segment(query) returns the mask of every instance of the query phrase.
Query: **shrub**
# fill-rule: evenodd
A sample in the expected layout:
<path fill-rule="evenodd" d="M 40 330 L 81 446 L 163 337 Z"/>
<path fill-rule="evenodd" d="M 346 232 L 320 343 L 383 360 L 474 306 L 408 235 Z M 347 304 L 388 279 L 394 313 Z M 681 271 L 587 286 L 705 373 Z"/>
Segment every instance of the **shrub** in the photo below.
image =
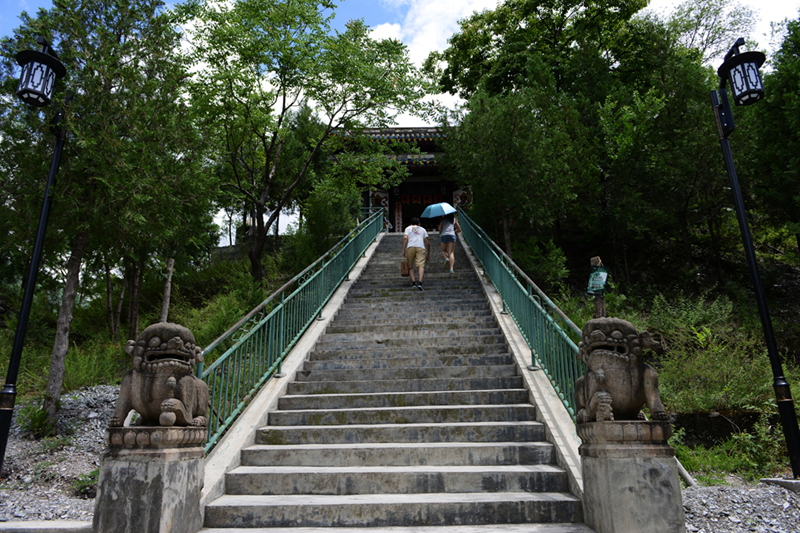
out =
<path fill-rule="evenodd" d="M 563 291 L 565 287 L 565 281 L 570 274 L 566 266 L 566 254 L 552 241 L 540 241 L 535 238 L 531 238 L 526 241 L 514 247 L 514 259 L 520 268 L 527 273 L 530 278 L 546 292 L 554 293 Z"/>
<path fill-rule="evenodd" d="M 97 487 L 99 476 L 99 469 L 96 469 L 87 474 L 81 474 L 72 482 L 72 488 L 75 494 L 80 497 L 86 499 L 95 498 L 97 493 Z"/>
<path fill-rule="evenodd" d="M 37 400 L 26 404 L 21 407 L 17 415 L 17 423 L 22 430 L 33 435 L 34 438 L 40 439 L 53 434 L 55 429 L 48 419 L 47 413 L 43 408 L 41 400 Z"/>
<path fill-rule="evenodd" d="M 118 384 L 130 365 L 128 358 L 122 347 L 117 343 L 91 341 L 81 346 L 73 345 L 68 352 L 65 361 L 65 371 L 63 383 L 64 389 L 68 391 L 100 384 Z"/>
<path fill-rule="evenodd" d="M 751 481 L 783 471 L 788 467 L 788 456 L 781 430 L 771 424 L 766 416 L 762 417 L 751 432 L 741 432 L 733 435 L 721 443 L 710 447 L 699 446 L 688 446 L 684 443 L 685 431 L 682 427 L 670 440 L 670 444 L 675 448 L 676 455 L 686 469 L 693 473 L 701 484 L 722 484 L 726 474 L 735 474 Z"/>
<path fill-rule="evenodd" d="M 660 295 L 655 300 L 646 321 L 648 330 L 661 336 L 663 354 L 657 362 L 661 394 L 667 409 L 673 412 L 701 412 L 740 409 L 765 411 L 769 407 L 774 398 L 769 360 L 758 337 L 737 327 L 731 302 L 724 298 L 708 301 L 700 296 L 694 300 L 683 296 L 670 303 Z M 764 379 L 753 379 L 757 375 Z"/>

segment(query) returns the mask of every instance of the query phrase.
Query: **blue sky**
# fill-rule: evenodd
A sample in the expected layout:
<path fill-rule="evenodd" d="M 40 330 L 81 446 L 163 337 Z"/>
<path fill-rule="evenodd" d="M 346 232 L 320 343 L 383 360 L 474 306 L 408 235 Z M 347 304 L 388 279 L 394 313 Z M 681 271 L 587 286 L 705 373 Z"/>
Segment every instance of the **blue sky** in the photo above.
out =
<path fill-rule="evenodd" d="M 420 61 L 432 50 L 445 48 L 448 37 L 457 30 L 457 21 L 476 11 L 494 7 L 498 0 L 341 0 L 337 13 L 337 21 L 341 24 L 348 19 L 362 18 L 375 30 L 377 36 L 389 36 L 398 38 L 408 45 L 413 60 Z M 754 0 L 741 0 L 741 4 L 750 5 L 761 17 L 761 23 L 752 38 L 760 42 L 764 48 L 769 44 L 762 34 L 768 31 L 770 21 L 777 21 L 786 18 L 797 18 L 800 7 L 800 0 L 770 0 L 758 2 Z M 19 15 L 23 10 L 34 15 L 39 7 L 50 8 L 52 0 L 0 0 L 0 37 L 9 36 L 19 24 Z M 650 9 L 666 13 L 681 0 L 651 0 Z"/>
<path fill-rule="evenodd" d="M 402 0 L 387 1 L 381 0 L 343 0 L 337 10 L 337 19 L 348 20 L 362 17 L 371 26 L 377 26 L 386 22 L 396 20 L 404 15 L 408 8 L 409 3 Z M 41 7 L 48 8 L 52 6 L 52 0 L 0 0 L 0 37 L 9 36 L 13 30 L 20 22 L 18 17 L 21 12 L 26 11 L 30 14 L 34 14 Z"/>

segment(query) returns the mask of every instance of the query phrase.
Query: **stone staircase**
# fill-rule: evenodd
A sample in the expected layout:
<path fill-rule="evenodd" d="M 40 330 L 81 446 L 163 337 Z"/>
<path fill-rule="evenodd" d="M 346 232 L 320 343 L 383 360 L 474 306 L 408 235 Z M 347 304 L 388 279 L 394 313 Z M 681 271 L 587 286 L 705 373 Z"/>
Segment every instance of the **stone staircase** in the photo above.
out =
<path fill-rule="evenodd" d="M 386 235 L 324 335 L 269 417 L 269 425 L 258 430 L 256 444 L 241 451 L 241 465 L 225 475 L 226 494 L 206 506 L 205 532 L 248 531 L 341 531 L 414 531 L 591 532 L 582 522 L 581 501 L 569 493 L 567 474 L 554 463 L 554 447 L 545 440 L 545 429 L 538 421 L 520 375 L 462 247 L 457 244 L 456 275 L 442 265 L 438 236 L 432 235 L 432 255 L 425 274 L 425 292 L 411 287 L 409 280 L 398 275 L 402 235 Z"/>

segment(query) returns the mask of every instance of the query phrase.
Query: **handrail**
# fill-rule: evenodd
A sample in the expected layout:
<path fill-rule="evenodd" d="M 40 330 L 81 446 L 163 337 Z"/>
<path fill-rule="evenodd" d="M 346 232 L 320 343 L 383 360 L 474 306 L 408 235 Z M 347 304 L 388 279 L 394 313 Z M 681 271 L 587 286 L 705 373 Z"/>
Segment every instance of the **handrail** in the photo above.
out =
<path fill-rule="evenodd" d="M 225 350 L 206 370 L 201 362 L 196 368 L 197 375 L 207 383 L 210 395 L 206 452 L 212 448 L 265 382 L 272 376 L 280 372 L 281 363 L 312 322 L 319 317 L 321 310 L 371 243 L 383 229 L 383 210 L 377 210 L 321 257 L 271 295 L 203 350 L 203 358 L 208 358 L 211 352 Z"/>
<path fill-rule="evenodd" d="M 577 379 L 585 373 L 584 364 L 577 358 L 578 346 L 568 333 L 573 333 L 580 339 L 581 331 L 511 259 L 461 208 L 458 213 L 463 235 L 483 267 L 486 274 L 497 289 L 502 299 L 504 309 L 515 321 L 531 350 L 532 365 L 541 368 L 546 374 L 571 416 L 575 420 L 574 395 L 574 385 Z M 566 328 L 559 326 L 560 321 Z"/>

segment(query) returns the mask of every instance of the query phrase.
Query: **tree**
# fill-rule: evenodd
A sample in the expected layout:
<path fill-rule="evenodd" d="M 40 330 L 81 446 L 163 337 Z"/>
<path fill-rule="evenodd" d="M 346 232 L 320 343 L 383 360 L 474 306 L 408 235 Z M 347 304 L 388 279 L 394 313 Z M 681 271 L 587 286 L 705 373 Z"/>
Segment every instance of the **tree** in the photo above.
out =
<path fill-rule="evenodd" d="M 708 64 L 713 60 L 722 58 L 736 39 L 740 37 L 750 35 L 757 19 L 754 11 L 750 8 L 728 0 L 687 0 L 677 7 L 670 18 L 668 23 L 673 32 L 677 34 L 679 41 L 685 48 L 699 51 L 702 56 L 703 63 Z"/>
<path fill-rule="evenodd" d="M 437 76 L 442 89 L 467 99 L 481 87 L 492 93 L 531 83 L 529 62 L 537 58 L 549 69 L 555 82 L 555 91 L 569 91 L 573 85 L 585 86 L 599 80 L 589 80 L 586 67 L 596 60 L 598 50 L 605 50 L 621 26 L 647 4 L 645 0 L 506 0 L 494 10 L 477 13 L 459 23 L 461 29 L 448 40 L 449 46 L 445 51 L 432 53 L 424 66 L 430 74 Z"/>
<path fill-rule="evenodd" d="M 46 115 L 28 108 L 13 97 L 14 55 L 20 49 L 28 48 L 38 34 L 53 42 L 69 73 L 53 106 L 66 110 L 64 125 L 69 132 L 55 196 L 59 198 L 50 220 L 49 233 L 57 237 L 49 266 L 66 257 L 64 289 L 52 354 L 44 407 L 55 428 L 72 317 L 83 264 L 90 255 L 104 253 L 110 259 L 119 259 L 126 253 L 142 266 L 148 254 L 186 239 L 186 226 L 210 219 L 209 183 L 196 152 L 203 144 L 188 116 L 184 98 L 187 75 L 186 63 L 180 56 L 179 36 L 174 19 L 159 0 L 112 2 L 96 0 L 58 0 L 51 10 L 40 10 L 34 19 L 23 13 L 17 39 L 2 44 L 3 97 L 2 101 L 3 139 L 5 190 L 24 190 L 19 184 L 31 181 L 30 157 L 19 156 L 19 142 L 27 135 L 42 142 L 41 153 L 48 144 Z M 1 203 L 5 220 L 27 212 L 27 204 L 38 204 L 34 194 L 6 195 Z M 27 215 L 13 225 L 20 234 L 31 233 Z M 67 107 L 64 101 L 67 92 L 75 97 Z"/>
<path fill-rule="evenodd" d="M 754 161 L 756 181 L 755 192 L 768 215 L 794 237 L 800 252 L 800 174 L 800 88 L 800 19 L 788 22 L 786 37 L 773 60 L 773 71 L 765 76 L 765 100 L 759 103 L 755 116 L 758 145 L 751 153 L 757 154 Z"/>
<path fill-rule="evenodd" d="M 232 3 L 209 0 L 192 4 L 186 9 L 195 24 L 195 60 L 204 65 L 197 74 L 194 89 L 194 105 L 202 114 L 202 123 L 208 135 L 218 143 L 214 160 L 225 168 L 219 172 L 225 180 L 223 187 L 237 194 L 254 220 L 248 250 L 253 280 L 260 281 L 264 275 L 261 260 L 269 229 L 300 188 L 310 180 L 315 162 L 326 156 L 324 147 L 333 142 L 332 131 L 339 130 L 356 132 L 365 125 L 376 127 L 389 124 L 398 110 L 419 111 L 424 89 L 419 75 L 409 60 L 404 45 L 394 40 L 372 40 L 363 21 L 350 21 L 343 32 L 331 32 L 328 23 L 334 4 L 331 0 L 242 0 Z M 320 123 L 315 132 L 302 126 L 304 104 L 312 109 Z M 386 158 L 365 158 L 386 167 Z M 370 176 L 353 176 L 366 184 Z"/>
<path fill-rule="evenodd" d="M 457 175 L 460 181 L 472 185 L 479 209 L 490 212 L 501 224 L 505 252 L 513 256 L 512 226 L 522 227 L 527 236 L 536 231 L 548 233 L 566 204 L 575 199 L 574 186 L 584 163 L 575 151 L 571 137 L 579 126 L 566 98 L 555 99 L 549 91 L 538 88 L 521 88 L 506 95 L 488 95 L 479 90 L 471 99 L 466 113 L 449 133 L 444 143 L 448 164 Z"/>

